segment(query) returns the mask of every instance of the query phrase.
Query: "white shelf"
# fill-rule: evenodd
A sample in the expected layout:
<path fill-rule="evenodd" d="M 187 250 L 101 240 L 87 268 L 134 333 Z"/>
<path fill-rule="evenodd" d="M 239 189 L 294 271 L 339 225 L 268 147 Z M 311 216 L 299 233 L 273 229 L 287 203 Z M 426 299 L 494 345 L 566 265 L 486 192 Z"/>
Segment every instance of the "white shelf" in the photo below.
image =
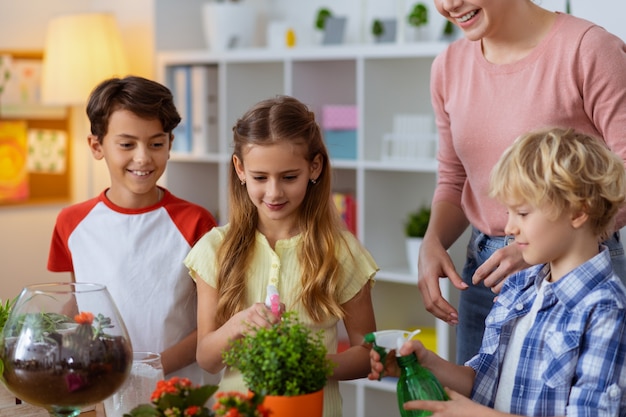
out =
<path fill-rule="evenodd" d="M 223 223 L 228 212 L 228 182 L 231 153 L 231 127 L 237 118 L 257 101 L 279 94 L 294 95 L 318 113 L 325 104 L 356 105 L 358 116 L 356 159 L 332 160 L 334 188 L 338 191 L 349 191 L 355 195 L 357 206 L 357 236 L 371 253 L 381 268 L 376 277 L 373 299 L 378 328 L 436 327 L 437 331 L 438 355 L 448 358 L 449 345 L 447 325 L 435 319 L 423 308 L 417 288 L 417 277 L 410 274 L 406 258 L 403 225 L 406 215 L 417 207 L 431 201 L 436 181 L 437 163 L 435 159 L 405 160 L 385 160 L 381 155 L 384 134 L 392 131 L 394 114 L 432 114 L 429 89 L 431 64 L 434 57 L 446 47 L 445 43 L 432 42 L 397 45 L 347 45 L 273 50 L 265 49 L 236 50 L 214 54 L 207 51 L 181 51 L 160 53 L 157 58 L 157 72 L 161 82 L 171 85 L 171 67 L 183 65 L 209 65 L 218 67 L 218 125 L 217 152 L 206 155 L 173 154 L 163 182 L 174 194 L 207 207 Z M 363 380 L 342 383 L 342 389 L 351 390 L 354 397 L 343 401 L 348 410 L 343 414 L 364 417 L 372 415 L 365 403 L 377 402 L 384 415 L 389 416 L 389 410 L 397 410 L 395 395 L 395 382 Z M 442 279 L 442 290 L 447 299 L 448 288 Z"/>

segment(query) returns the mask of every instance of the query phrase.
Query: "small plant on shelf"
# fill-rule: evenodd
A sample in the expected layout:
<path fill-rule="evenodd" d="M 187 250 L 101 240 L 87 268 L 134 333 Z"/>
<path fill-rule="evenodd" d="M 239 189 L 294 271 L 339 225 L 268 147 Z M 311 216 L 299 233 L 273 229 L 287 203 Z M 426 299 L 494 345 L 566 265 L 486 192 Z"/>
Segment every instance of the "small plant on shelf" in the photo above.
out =
<path fill-rule="evenodd" d="M 320 31 L 324 31 L 326 26 L 326 22 L 327 18 L 332 17 L 332 13 L 330 9 L 325 7 L 321 7 L 318 11 L 316 15 L 315 24 L 315 28 Z"/>
<path fill-rule="evenodd" d="M 384 25 L 380 19 L 374 19 L 373 23 L 372 24 L 372 34 L 375 38 L 379 38 L 384 34 L 385 28 L 384 30 Z"/>
<path fill-rule="evenodd" d="M 418 28 L 422 27 L 428 24 L 428 9 L 425 4 L 420 2 L 415 4 L 412 9 L 407 18 L 408 23 L 412 26 Z"/>
<path fill-rule="evenodd" d="M 280 321 L 268 328 L 258 328 L 248 333 L 243 337 L 232 342 L 230 348 L 223 352 L 224 363 L 240 371 L 247 386 L 253 392 L 265 395 L 280 396 L 293 396 L 312 393 L 323 389 L 334 365 L 328 358 L 321 331 L 315 334 L 305 325 L 300 322 L 295 312 L 285 312 Z"/>
<path fill-rule="evenodd" d="M 426 232 L 430 218 L 431 210 L 429 206 L 423 206 L 414 211 L 409 213 L 406 220 L 405 225 L 405 231 L 406 237 L 423 238 Z"/>

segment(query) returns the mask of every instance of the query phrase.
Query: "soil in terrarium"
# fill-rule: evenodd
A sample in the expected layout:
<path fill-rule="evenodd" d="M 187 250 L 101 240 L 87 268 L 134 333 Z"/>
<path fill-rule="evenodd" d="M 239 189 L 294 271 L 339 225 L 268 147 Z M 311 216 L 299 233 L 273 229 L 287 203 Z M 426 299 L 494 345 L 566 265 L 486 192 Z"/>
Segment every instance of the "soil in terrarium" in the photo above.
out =
<path fill-rule="evenodd" d="M 5 369 L 3 374 L 7 387 L 19 398 L 29 403 L 48 408 L 52 406 L 81 406 L 94 404 L 113 394 L 123 383 L 127 377 L 132 363 L 132 348 L 124 338 L 105 336 L 94 339 L 87 347 L 76 348 L 52 337 L 40 342 L 27 346 L 23 353 L 15 354 L 18 339 L 6 339 L 3 353 Z"/>

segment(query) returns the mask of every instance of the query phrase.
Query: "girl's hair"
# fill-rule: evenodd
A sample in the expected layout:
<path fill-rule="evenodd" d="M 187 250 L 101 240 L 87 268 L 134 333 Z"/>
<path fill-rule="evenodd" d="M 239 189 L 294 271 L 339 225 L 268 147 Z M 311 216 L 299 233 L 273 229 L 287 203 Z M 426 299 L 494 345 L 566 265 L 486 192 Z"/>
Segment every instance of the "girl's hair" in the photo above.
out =
<path fill-rule="evenodd" d="M 613 229 L 615 216 L 625 200 L 626 175 L 622 159 L 612 152 L 601 140 L 570 129 L 554 128 L 529 133 L 521 136 L 514 143 L 502 156 L 491 173 L 490 196 L 509 204 L 527 203 L 535 207 L 548 208 L 555 219 L 566 210 L 581 211 L 588 214 L 592 231 L 605 239 Z"/>
<path fill-rule="evenodd" d="M 338 246 L 344 243 L 342 233 L 345 228 L 331 200 L 331 172 L 328 153 L 313 112 L 297 99 L 287 96 L 277 96 L 258 103 L 250 109 L 234 124 L 234 154 L 245 164 L 245 149 L 250 146 L 267 146 L 277 144 L 301 147 L 305 159 L 312 163 L 317 154 L 321 157 L 322 169 L 315 183 L 309 182 L 305 197 L 299 209 L 299 225 L 302 241 L 299 251 L 302 291 L 299 299 L 312 319 L 318 323 L 331 316 L 343 318 L 344 312 L 336 296 L 342 269 L 335 254 Z M 216 321 L 220 325 L 237 312 L 246 308 L 246 275 L 255 245 L 255 235 L 257 230 L 258 214 L 236 172 L 232 163 L 229 181 L 229 200 L 230 206 L 229 229 L 217 253 L 217 287 L 219 295 Z"/>
<path fill-rule="evenodd" d="M 98 137 L 98 142 L 102 141 L 107 132 L 111 114 L 118 110 L 127 110 L 146 120 L 152 120 L 156 119 L 160 121 L 164 132 L 171 133 L 180 122 L 181 118 L 174 104 L 172 94 L 168 88 L 157 82 L 136 76 L 128 76 L 124 78 L 111 78 L 100 83 L 91 93 L 87 105 L 86 112 L 91 124 L 91 133 Z"/>

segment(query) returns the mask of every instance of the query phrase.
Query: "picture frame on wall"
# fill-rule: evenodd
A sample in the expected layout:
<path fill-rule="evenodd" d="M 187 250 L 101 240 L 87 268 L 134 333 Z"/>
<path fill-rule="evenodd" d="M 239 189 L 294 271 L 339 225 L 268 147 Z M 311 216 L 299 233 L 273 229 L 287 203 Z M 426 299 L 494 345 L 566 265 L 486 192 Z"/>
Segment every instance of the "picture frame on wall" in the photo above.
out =
<path fill-rule="evenodd" d="M 43 62 L 43 53 L 39 51 L 26 51 L 0 50 L 0 158 L 3 162 L 0 166 L 0 206 L 33 205 L 66 202 L 71 201 L 71 170 L 68 163 L 71 153 L 71 140 L 69 140 L 69 109 L 64 106 L 46 106 L 40 103 L 41 79 L 41 70 Z"/>
<path fill-rule="evenodd" d="M 49 119 L 62 119 L 67 117 L 67 107 L 61 106 L 51 106 L 41 104 L 41 74 L 43 63 L 43 53 L 36 51 L 20 51 L 0 50 L 0 118 Z"/>

